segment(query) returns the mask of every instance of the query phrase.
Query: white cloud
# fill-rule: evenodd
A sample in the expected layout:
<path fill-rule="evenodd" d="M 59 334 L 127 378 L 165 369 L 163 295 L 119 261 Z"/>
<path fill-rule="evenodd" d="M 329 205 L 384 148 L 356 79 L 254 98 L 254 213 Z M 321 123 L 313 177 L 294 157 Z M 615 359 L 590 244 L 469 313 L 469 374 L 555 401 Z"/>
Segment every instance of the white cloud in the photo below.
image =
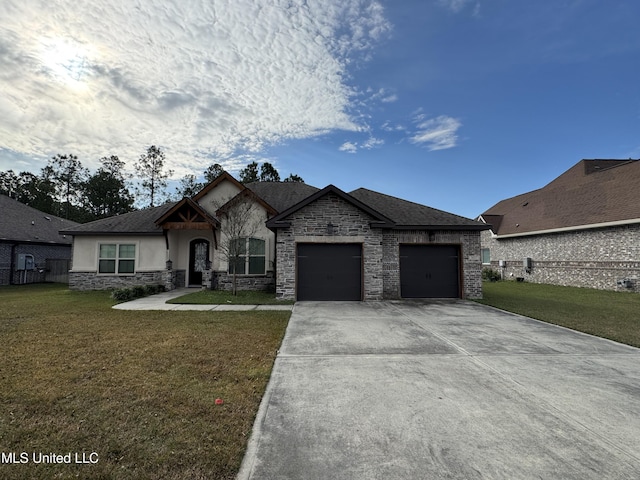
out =
<path fill-rule="evenodd" d="M 151 0 L 76 3 L 69 0 L 4 0 L 2 27 L 0 31 L 0 133 L 4 150 L 34 158 L 46 158 L 58 153 L 74 153 L 89 167 L 102 156 L 116 154 L 130 164 L 152 144 L 163 146 L 177 176 L 210 163 L 210 158 L 223 159 L 260 152 L 265 146 L 297 138 L 308 138 L 335 130 L 358 131 L 362 128 L 352 110 L 355 91 L 347 82 L 350 63 L 366 57 L 371 48 L 391 29 L 377 0 L 311 0 L 304 2 L 273 0 L 168 0 L 159 4 Z"/>
<path fill-rule="evenodd" d="M 411 142 L 425 146 L 431 151 L 441 150 L 456 147 L 458 138 L 457 131 L 462 125 L 460 121 L 454 118 L 446 116 L 439 116 L 433 119 L 424 120 L 421 114 L 419 121 L 416 134 L 410 138 Z"/>
<path fill-rule="evenodd" d="M 343 151 L 349 153 L 356 153 L 358 149 L 357 144 L 352 142 L 346 142 L 340 146 L 338 150 Z"/>
<path fill-rule="evenodd" d="M 438 4 L 450 10 L 455 13 L 459 12 L 468 4 L 475 3 L 474 11 L 473 13 L 475 17 L 479 14 L 480 6 L 480 2 L 475 2 L 475 0 L 438 0 Z"/>
<path fill-rule="evenodd" d="M 369 150 L 381 147 L 385 143 L 383 139 L 376 138 L 371 136 L 366 140 L 360 144 L 357 142 L 346 142 L 341 145 L 338 149 L 345 152 L 350 153 L 357 153 L 358 150 L 363 149 Z"/>
<path fill-rule="evenodd" d="M 362 148 L 369 149 L 369 150 L 374 148 L 381 147 L 385 143 L 383 139 L 381 139 L 373 137 L 369 137 L 362 145 Z"/>

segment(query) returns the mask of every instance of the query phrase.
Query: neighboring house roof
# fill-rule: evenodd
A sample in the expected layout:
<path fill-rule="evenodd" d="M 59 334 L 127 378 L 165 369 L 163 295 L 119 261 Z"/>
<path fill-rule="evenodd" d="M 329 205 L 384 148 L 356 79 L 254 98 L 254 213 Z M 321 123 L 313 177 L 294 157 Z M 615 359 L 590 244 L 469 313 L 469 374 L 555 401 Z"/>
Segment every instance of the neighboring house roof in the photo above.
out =
<path fill-rule="evenodd" d="M 557 178 L 542 188 L 501 201 L 482 214 L 480 219 L 491 225 L 493 233 L 499 236 L 515 236 L 599 227 L 618 224 L 640 223 L 640 160 L 616 160 L 586 159 L 579 162 Z"/>
<path fill-rule="evenodd" d="M 0 195 L 0 241 L 13 241 L 70 245 L 73 241 L 58 232 L 63 229 L 72 228 L 79 224 L 75 222 L 51 215 L 21 203 L 5 195 Z"/>
<path fill-rule="evenodd" d="M 277 212 L 282 212 L 287 209 L 305 199 L 319 190 L 318 188 L 301 182 L 254 182 L 246 184 L 246 187 L 253 191 L 259 197 L 274 208 Z"/>
<path fill-rule="evenodd" d="M 162 235 L 163 231 L 162 227 L 154 223 L 179 202 L 172 202 L 163 205 L 133 212 L 114 216 L 80 225 L 70 229 L 64 229 L 60 233 L 75 235 L 113 235 L 128 234 L 151 235 Z"/>
<path fill-rule="evenodd" d="M 412 202 L 363 188 L 358 188 L 349 194 L 392 220 L 396 229 L 415 229 L 434 228 L 483 230 L 489 227 L 477 221 Z"/>

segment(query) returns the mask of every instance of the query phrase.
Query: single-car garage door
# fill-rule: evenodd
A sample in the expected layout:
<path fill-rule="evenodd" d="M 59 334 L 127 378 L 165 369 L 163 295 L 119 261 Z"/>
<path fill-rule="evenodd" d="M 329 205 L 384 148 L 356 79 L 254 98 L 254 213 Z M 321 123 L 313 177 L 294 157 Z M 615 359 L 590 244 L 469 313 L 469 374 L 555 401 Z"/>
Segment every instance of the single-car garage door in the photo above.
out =
<path fill-rule="evenodd" d="M 456 298 L 460 297 L 459 278 L 459 247 L 454 245 L 400 245 L 400 263 L 401 297 L 406 298 Z"/>
<path fill-rule="evenodd" d="M 358 301 L 362 299 L 362 244 L 297 244 L 297 300 L 354 300 Z"/>

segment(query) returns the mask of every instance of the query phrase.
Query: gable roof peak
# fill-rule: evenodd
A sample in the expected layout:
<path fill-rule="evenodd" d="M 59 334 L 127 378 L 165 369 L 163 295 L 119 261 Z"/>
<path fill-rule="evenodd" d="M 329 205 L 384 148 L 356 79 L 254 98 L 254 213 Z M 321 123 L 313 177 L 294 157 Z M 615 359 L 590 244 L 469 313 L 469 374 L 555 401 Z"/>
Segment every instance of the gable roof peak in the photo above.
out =
<path fill-rule="evenodd" d="M 200 191 L 193 196 L 192 199 L 197 202 L 209 192 L 217 186 L 224 181 L 228 181 L 235 185 L 239 190 L 243 190 L 247 187 L 236 179 L 232 175 L 225 171 L 224 171 L 200 190 Z"/>
<path fill-rule="evenodd" d="M 317 191 L 296 204 L 285 210 L 267 222 L 268 228 L 276 228 L 290 225 L 285 218 L 321 198 L 329 194 L 333 194 L 350 204 L 363 211 L 373 218 L 371 223 L 378 227 L 391 227 L 395 224 L 391 219 L 385 216 L 367 204 L 340 189 L 332 184 L 330 184 L 322 189 Z"/>

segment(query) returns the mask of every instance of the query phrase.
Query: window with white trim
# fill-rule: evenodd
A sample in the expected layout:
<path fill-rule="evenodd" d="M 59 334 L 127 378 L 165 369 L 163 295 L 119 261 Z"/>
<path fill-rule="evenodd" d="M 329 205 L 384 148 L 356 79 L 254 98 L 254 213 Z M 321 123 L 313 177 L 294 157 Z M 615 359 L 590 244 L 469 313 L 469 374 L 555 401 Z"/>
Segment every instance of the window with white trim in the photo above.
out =
<path fill-rule="evenodd" d="M 99 249 L 98 274 L 135 274 L 135 258 L 136 248 L 135 244 L 100 244 Z"/>
<path fill-rule="evenodd" d="M 233 274 L 235 269 L 235 274 L 246 275 L 264 275 L 266 271 L 266 244 L 265 240 L 256 238 L 240 238 L 235 240 L 231 250 L 234 254 L 230 259 L 228 273 Z"/>
<path fill-rule="evenodd" d="M 482 264 L 485 265 L 489 265 L 491 264 L 490 255 L 490 249 L 488 248 L 482 248 L 481 250 L 482 260 Z"/>

